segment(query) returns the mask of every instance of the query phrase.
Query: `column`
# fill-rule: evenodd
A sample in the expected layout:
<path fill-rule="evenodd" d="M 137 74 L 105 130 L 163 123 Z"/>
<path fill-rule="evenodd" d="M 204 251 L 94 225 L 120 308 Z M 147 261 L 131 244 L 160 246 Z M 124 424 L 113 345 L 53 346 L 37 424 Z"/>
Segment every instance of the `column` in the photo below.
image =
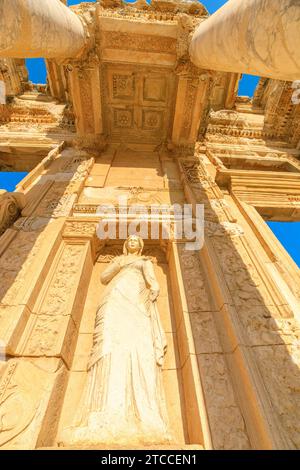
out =
<path fill-rule="evenodd" d="M 74 58 L 79 56 L 84 48 L 86 39 L 86 33 L 82 22 L 78 16 L 67 7 L 59 0 L 49 0 L 45 1 L 37 0 L 0 0 L 0 57 L 29 58 L 37 57 L 52 58 Z"/>
<path fill-rule="evenodd" d="M 300 49 L 298 45 L 300 40 L 300 3 L 293 0 L 230 0 L 208 19 L 202 22 L 195 31 L 190 46 L 190 56 L 193 63 L 201 68 L 228 72 L 245 73 L 278 79 L 292 81 L 300 78 Z"/>

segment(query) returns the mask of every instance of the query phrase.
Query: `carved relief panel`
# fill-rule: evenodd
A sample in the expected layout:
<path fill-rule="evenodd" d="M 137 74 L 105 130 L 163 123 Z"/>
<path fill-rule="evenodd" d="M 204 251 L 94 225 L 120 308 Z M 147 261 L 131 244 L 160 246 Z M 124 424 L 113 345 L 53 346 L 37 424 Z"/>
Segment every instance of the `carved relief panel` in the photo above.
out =
<path fill-rule="evenodd" d="M 153 68 L 144 67 L 144 68 L 137 67 L 109 65 L 104 70 L 106 86 L 105 99 L 105 105 L 106 111 L 105 113 L 107 130 L 115 140 L 124 137 L 129 138 L 133 141 L 137 140 L 141 143 L 141 139 L 150 142 L 154 142 L 161 141 L 168 134 L 171 109 L 171 97 L 174 86 L 174 77 L 168 70 L 162 69 L 153 70 Z"/>

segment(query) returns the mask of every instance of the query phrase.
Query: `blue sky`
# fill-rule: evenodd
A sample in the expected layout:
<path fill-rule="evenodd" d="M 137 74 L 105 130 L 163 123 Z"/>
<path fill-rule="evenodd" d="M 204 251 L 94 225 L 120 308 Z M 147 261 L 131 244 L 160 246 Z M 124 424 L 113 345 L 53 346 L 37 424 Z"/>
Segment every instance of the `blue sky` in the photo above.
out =
<path fill-rule="evenodd" d="M 5 189 L 10 192 L 15 190 L 15 186 L 28 174 L 25 172 L 0 172 L 0 189 Z"/>
<path fill-rule="evenodd" d="M 267 222 L 268 225 L 273 232 L 277 238 L 285 248 L 300 268 L 300 222 Z"/>
<path fill-rule="evenodd" d="M 284 223 L 272 222 L 268 224 L 274 233 L 299 266 L 300 268 L 300 223 Z M 46 83 L 46 69 L 43 59 L 29 59 L 26 61 L 30 79 L 34 83 Z M 239 91 L 239 95 L 252 96 L 258 81 L 258 77 L 245 74 L 240 82 Z M 17 173 L 0 173 L 0 188 L 4 188 L 10 191 L 14 189 L 16 183 L 22 179 L 25 174 Z M 203 0 L 202 2 L 211 15 L 214 12 L 227 2 L 224 0 Z M 68 6 L 80 3 L 80 0 L 68 0 Z M 97 0 L 89 0 L 93 2 Z"/>

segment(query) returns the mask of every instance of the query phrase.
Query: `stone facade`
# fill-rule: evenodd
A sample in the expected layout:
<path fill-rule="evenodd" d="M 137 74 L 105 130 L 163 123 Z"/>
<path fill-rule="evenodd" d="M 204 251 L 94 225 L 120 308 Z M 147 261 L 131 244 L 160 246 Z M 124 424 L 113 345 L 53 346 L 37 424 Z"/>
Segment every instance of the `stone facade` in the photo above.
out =
<path fill-rule="evenodd" d="M 65 52 L 64 59 L 47 54 L 48 87 L 34 87 L 29 84 L 20 59 L 0 59 L 0 80 L 5 82 L 9 98 L 0 108 L 0 170 L 29 172 L 12 193 L 0 191 L 0 341 L 5 354 L 0 357 L 0 449 L 54 448 L 62 444 L 64 429 L 70 425 L 86 382 L 97 308 L 103 291 L 100 276 L 110 262 L 121 255 L 124 238 L 101 241 L 95 232 L 100 219 L 97 206 L 110 203 L 116 209 L 120 197 L 126 198 L 129 208 L 138 203 L 150 209 L 152 204 L 203 204 L 205 215 L 204 247 L 195 251 L 185 250 L 185 239 L 163 238 L 160 222 L 160 236 L 145 240 L 144 255 L 151 259 L 160 291 L 157 303 L 169 347 L 161 370 L 171 438 L 165 448 L 194 449 L 300 449 L 300 441 L 299 270 L 265 224 L 265 220 L 300 221 L 300 105 L 291 103 L 292 83 L 262 78 L 253 100 L 236 96 L 241 71 L 225 72 L 198 68 L 189 60 L 189 46 L 192 34 L 200 23 L 207 21 L 207 12 L 200 3 L 152 0 L 151 6 L 142 0 L 128 6 L 119 1 L 103 0 L 97 3 L 84 3 L 69 10 L 76 19 L 74 34 L 84 35 L 82 52 Z M 106 442 L 97 448 L 116 448 L 116 442 Z M 143 449 L 163 445 L 144 442 Z"/>

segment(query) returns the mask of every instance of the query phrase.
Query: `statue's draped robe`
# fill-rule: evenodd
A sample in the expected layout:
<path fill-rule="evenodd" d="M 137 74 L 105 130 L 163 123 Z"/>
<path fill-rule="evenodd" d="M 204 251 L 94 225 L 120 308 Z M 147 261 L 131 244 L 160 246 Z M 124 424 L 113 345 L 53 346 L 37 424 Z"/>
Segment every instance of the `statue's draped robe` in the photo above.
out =
<path fill-rule="evenodd" d="M 155 277 L 152 263 L 149 259 L 139 256 L 122 256 L 115 259 L 102 274 L 101 279 L 102 283 L 107 284 L 96 315 L 93 345 L 88 366 L 88 379 L 82 402 L 77 426 L 74 430 L 72 439 L 96 442 L 147 442 L 160 443 L 168 439 L 163 388 L 161 381 L 161 367 L 166 349 L 166 340 L 160 321 L 155 302 L 150 301 L 149 290 L 159 291 L 159 286 Z"/>

